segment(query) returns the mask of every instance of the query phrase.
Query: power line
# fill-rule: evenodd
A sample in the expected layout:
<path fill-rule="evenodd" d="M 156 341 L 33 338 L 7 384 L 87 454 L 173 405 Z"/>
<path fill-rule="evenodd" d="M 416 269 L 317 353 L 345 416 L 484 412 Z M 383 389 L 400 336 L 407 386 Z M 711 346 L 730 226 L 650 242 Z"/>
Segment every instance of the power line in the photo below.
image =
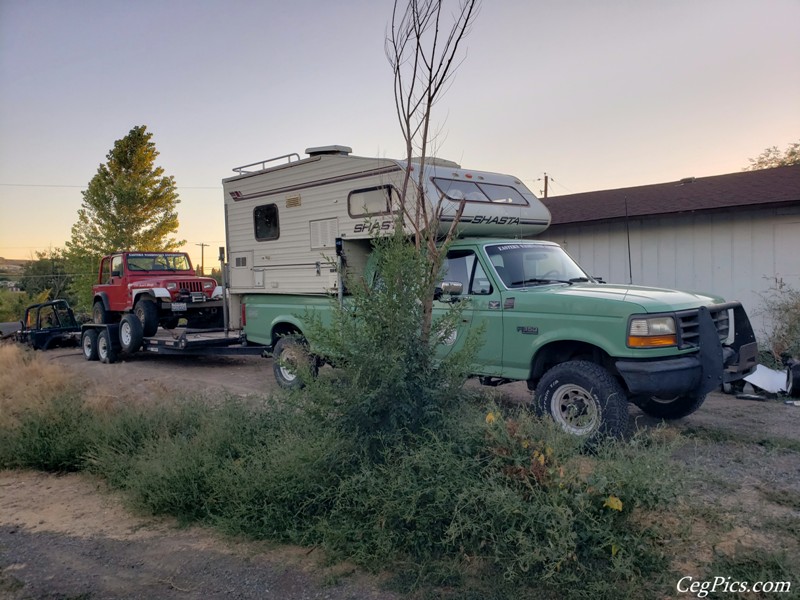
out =
<path fill-rule="evenodd" d="M 7 187 L 41 188 L 68 188 L 87 189 L 87 185 L 50 184 L 12 183 L 0 183 L 0 186 Z M 220 190 L 222 186 L 215 186 L 211 187 L 207 186 L 182 186 L 178 185 L 176 189 L 210 190 Z"/>

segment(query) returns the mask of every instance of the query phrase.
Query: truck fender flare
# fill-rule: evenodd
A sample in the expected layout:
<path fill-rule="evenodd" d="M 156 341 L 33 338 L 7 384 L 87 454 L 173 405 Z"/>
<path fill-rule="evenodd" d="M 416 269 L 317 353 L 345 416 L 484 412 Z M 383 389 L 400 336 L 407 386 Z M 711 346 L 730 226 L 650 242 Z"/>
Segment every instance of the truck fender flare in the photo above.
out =
<path fill-rule="evenodd" d="M 152 296 L 157 299 L 164 299 L 171 302 L 171 296 L 169 292 L 166 288 L 144 288 L 138 289 L 133 291 L 132 305 L 135 305 L 137 301 L 142 294 L 146 294 Z"/>
<path fill-rule="evenodd" d="M 102 302 L 106 311 L 110 311 L 110 306 L 107 293 L 103 292 L 99 292 L 94 295 L 93 303 L 99 300 Z"/>

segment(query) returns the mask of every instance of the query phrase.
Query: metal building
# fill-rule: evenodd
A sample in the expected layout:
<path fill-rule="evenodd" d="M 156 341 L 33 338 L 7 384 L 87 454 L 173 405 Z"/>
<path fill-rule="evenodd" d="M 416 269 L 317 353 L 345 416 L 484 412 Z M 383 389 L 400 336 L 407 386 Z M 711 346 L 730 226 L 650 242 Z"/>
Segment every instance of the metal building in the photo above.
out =
<path fill-rule="evenodd" d="M 551 227 L 539 236 L 559 243 L 591 274 L 603 277 L 605 281 L 709 292 L 744 303 L 758 336 L 762 335 L 766 324 L 762 314 L 764 297 L 783 285 L 800 291 L 800 165 L 707 177 L 688 178 L 675 182 L 552 197 L 544 200 L 552 215 Z"/>

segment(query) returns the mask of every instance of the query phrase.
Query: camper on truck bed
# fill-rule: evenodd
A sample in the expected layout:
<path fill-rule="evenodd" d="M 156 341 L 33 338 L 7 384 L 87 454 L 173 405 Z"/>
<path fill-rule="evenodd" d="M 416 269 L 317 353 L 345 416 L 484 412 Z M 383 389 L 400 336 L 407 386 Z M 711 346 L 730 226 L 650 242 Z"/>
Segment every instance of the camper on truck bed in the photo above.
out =
<path fill-rule="evenodd" d="M 436 298 L 434 310 L 445 311 L 454 296 L 470 298 L 453 348 L 465 339 L 468 328 L 484 326 L 483 344 L 472 367 L 473 374 L 490 386 L 523 379 L 534 392 L 534 405 L 576 436 L 622 435 L 627 427 L 627 402 L 634 402 L 650 415 L 678 419 L 697 410 L 708 392 L 726 382 L 742 379 L 756 368 L 757 347 L 748 317 L 740 304 L 711 295 L 637 286 L 604 284 L 585 273 L 558 244 L 524 238 L 542 233 L 550 223 L 550 212 L 515 176 L 464 169 L 450 161 L 429 158 L 424 165 L 389 159 L 351 156 L 350 147 L 332 146 L 307 149 L 308 159 L 292 154 L 234 169 L 236 176 L 223 180 L 232 326 L 243 327 L 249 341 L 274 347 L 276 381 L 285 388 L 302 384 L 280 357 L 303 337 L 305 309 L 329 310 L 332 295 L 342 295 L 342 274 L 336 256 L 342 253 L 347 276 L 364 276 L 373 238 L 394 229 L 399 192 L 409 169 L 412 190 L 422 183 L 423 198 L 409 197 L 408 202 L 428 202 L 429 214 L 442 204 L 442 235 L 449 228 L 463 203 L 456 238 L 449 248 L 443 271 L 443 295 Z"/>

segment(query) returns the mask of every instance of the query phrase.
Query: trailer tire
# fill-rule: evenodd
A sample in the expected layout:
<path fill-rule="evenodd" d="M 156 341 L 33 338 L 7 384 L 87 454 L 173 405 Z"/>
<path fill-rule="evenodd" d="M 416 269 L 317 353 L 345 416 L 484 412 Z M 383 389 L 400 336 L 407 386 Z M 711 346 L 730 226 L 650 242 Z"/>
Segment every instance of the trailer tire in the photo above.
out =
<path fill-rule="evenodd" d="M 605 437 L 622 438 L 628 433 L 628 420 L 627 397 L 621 385 L 604 367 L 588 361 L 576 360 L 556 365 L 546 372 L 537 385 L 534 397 L 534 407 L 539 416 L 548 415 L 565 431 L 574 435 L 585 438 L 591 442 Z"/>
<path fill-rule="evenodd" d="M 303 376 L 299 373 L 297 367 L 301 366 L 301 370 L 308 370 L 307 376 L 316 377 L 318 369 L 317 363 L 308 350 L 307 345 L 303 339 L 295 336 L 287 336 L 279 338 L 273 349 L 273 371 L 276 381 L 281 388 L 289 390 L 302 388 L 306 385 Z"/>
<path fill-rule="evenodd" d="M 633 401 L 643 412 L 652 417 L 669 420 L 683 418 L 695 412 L 704 402 L 706 395 L 688 394 L 667 399 L 659 398 L 654 396 L 637 398 Z"/>
<path fill-rule="evenodd" d="M 793 364 L 790 364 L 787 368 L 786 393 L 789 397 L 797 398 L 800 397 L 800 363 Z"/>
<path fill-rule="evenodd" d="M 140 321 L 142 325 L 143 333 L 144 337 L 150 337 L 156 334 L 158 327 L 158 309 L 154 301 L 142 298 L 135 303 L 133 312 Z"/>
<path fill-rule="evenodd" d="M 121 349 L 127 353 L 134 353 L 140 349 L 144 338 L 142 325 L 137 316 L 133 314 L 125 314 L 122 319 L 119 328 L 119 334 Z"/>
<path fill-rule="evenodd" d="M 98 300 L 94 302 L 92 309 L 92 321 L 96 324 L 104 324 L 109 322 L 108 317 L 108 313 L 105 308 L 104 304 L 102 300 Z"/>
<path fill-rule="evenodd" d="M 94 361 L 98 360 L 97 344 L 98 336 L 96 329 L 87 329 L 83 331 L 81 338 L 81 346 L 84 357 L 87 361 Z"/>
<path fill-rule="evenodd" d="M 97 341 L 97 352 L 100 362 L 107 364 L 115 363 L 117 357 L 117 353 L 113 343 L 113 341 L 108 329 L 104 329 L 98 336 Z"/>

